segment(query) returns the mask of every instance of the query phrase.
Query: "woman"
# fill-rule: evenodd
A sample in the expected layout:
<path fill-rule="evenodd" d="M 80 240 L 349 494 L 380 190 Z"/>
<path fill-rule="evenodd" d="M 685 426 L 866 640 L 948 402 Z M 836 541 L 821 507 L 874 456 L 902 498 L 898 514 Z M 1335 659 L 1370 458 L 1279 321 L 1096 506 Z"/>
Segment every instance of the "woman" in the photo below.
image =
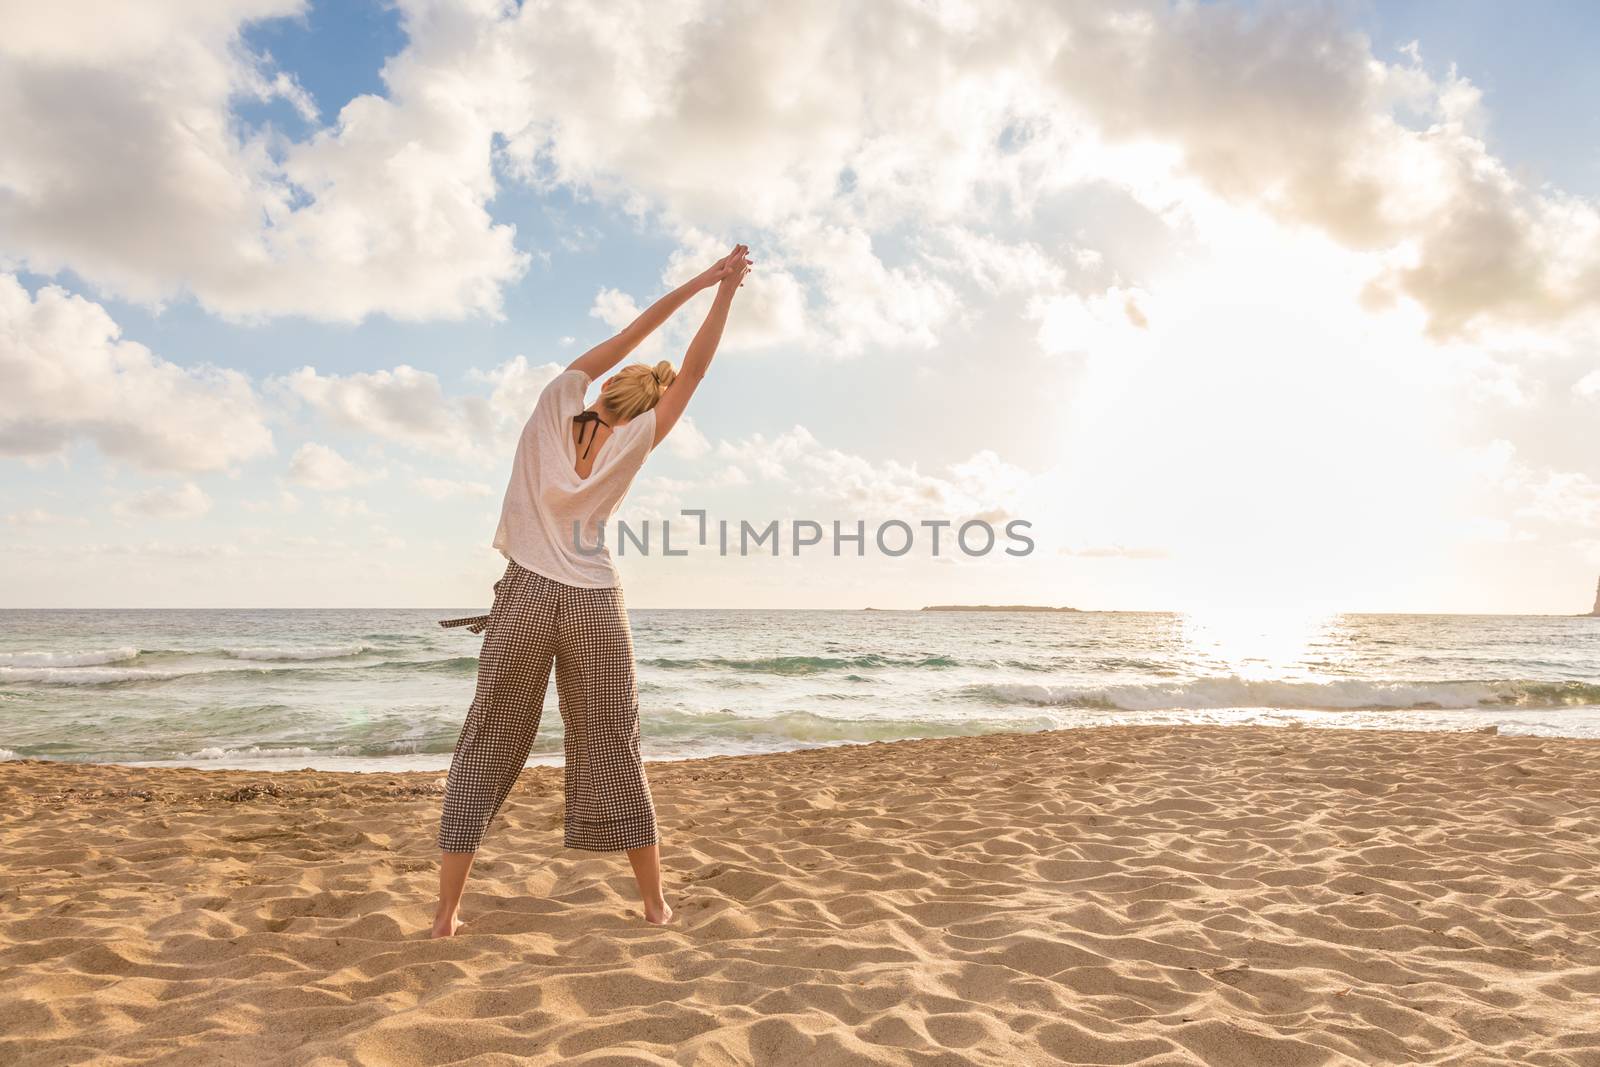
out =
<path fill-rule="evenodd" d="M 616 567 L 600 543 L 604 523 L 613 514 L 649 451 L 674 428 L 715 354 L 734 295 L 750 268 L 747 246 L 740 244 L 706 271 L 657 301 L 622 332 L 585 353 L 545 387 L 520 437 L 494 543 L 509 560 L 488 615 L 444 622 L 484 632 L 475 694 L 450 764 L 438 834 L 441 855 L 440 896 L 432 936 L 449 937 L 459 930 L 458 906 L 473 859 L 486 830 L 522 770 L 537 730 L 553 659 L 564 731 L 565 846 L 600 852 L 627 851 L 649 923 L 666 924 L 674 914 L 663 898 L 654 807 L 639 751 L 639 711 L 631 635 Z M 715 300 L 676 374 L 669 363 L 633 364 L 606 379 L 594 404 L 584 407 L 586 387 L 618 364 L 696 292 L 717 285 Z"/>

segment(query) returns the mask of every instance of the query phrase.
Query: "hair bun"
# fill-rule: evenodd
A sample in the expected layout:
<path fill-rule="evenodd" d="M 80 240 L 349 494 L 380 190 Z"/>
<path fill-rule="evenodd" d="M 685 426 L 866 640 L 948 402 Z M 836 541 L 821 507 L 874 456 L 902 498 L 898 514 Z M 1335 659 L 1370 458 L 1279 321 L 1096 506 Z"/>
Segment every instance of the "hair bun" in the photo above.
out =
<path fill-rule="evenodd" d="M 670 362 L 663 360 L 652 367 L 643 363 L 632 364 L 617 372 L 602 389 L 602 395 L 614 416 L 623 420 L 628 420 L 654 407 L 664 392 L 676 379 L 677 373 Z"/>

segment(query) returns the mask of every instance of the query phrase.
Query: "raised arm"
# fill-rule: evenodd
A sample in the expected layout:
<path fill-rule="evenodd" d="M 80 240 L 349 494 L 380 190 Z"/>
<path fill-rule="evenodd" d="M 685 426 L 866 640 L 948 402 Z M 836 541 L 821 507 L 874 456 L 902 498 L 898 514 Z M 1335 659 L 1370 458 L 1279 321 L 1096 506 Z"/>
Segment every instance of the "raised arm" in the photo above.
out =
<path fill-rule="evenodd" d="M 584 371 L 592 381 L 601 378 L 630 354 L 657 328 L 699 291 L 717 283 L 721 278 L 728 262 L 744 246 L 737 246 L 733 252 L 719 260 L 704 272 L 658 299 L 616 335 L 590 349 L 571 363 L 568 368 Z"/>
<path fill-rule="evenodd" d="M 740 245 L 717 266 L 721 278 L 712 306 L 688 348 L 676 378 L 663 394 L 656 407 L 654 444 L 659 444 L 677 423 L 709 366 L 719 344 L 734 296 L 750 269 L 747 246 Z"/>

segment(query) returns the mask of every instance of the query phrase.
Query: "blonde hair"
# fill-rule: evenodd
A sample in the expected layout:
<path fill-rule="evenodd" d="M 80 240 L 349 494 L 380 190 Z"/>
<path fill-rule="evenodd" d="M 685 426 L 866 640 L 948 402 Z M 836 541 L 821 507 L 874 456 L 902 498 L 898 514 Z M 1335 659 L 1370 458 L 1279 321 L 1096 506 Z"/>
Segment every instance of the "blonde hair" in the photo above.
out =
<path fill-rule="evenodd" d="M 620 420 L 628 420 L 654 408 L 664 392 L 675 380 L 677 373 L 670 362 L 664 360 L 651 367 L 640 362 L 621 369 L 602 389 L 601 396 L 613 416 Z"/>

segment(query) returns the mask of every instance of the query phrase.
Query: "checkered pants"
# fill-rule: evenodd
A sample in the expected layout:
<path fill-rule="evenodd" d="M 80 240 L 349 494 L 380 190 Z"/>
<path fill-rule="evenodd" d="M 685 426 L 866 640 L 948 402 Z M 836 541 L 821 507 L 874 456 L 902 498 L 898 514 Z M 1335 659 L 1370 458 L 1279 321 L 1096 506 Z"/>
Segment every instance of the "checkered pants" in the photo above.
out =
<path fill-rule="evenodd" d="M 479 658 L 476 692 L 457 742 L 448 774 L 438 836 L 441 851 L 474 852 L 519 775 L 536 735 L 553 660 L 556 668 L 559 708 L 564 728 L 565 846 L 606 853 L 658 843 L 654 804 L 640 756 L 639 704 L 631 633 L 620 588 L 571 587 L 511 563 L 497 583 L 490 615 L 444 622 L 486 632 Z"/>

